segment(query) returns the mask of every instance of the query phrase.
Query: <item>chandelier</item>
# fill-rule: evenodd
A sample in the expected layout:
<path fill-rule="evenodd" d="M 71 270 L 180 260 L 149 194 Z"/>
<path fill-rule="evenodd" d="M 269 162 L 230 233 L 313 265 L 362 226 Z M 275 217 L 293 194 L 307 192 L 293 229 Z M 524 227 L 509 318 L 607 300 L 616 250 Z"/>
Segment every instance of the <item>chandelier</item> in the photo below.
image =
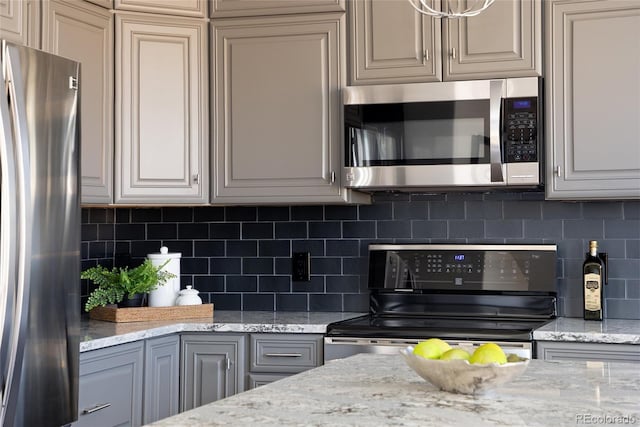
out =
<path fill-rule="evenodd" d="M 488 8 L 496 0 L 469 0 L 470 6 L 463 10 L 460 5 L 460 0 L 457 0 L 458 7 L 455 11 L 451 7 L 452 1 L 443 0 L 443 2 L 447 4 L 448 11 L 440 11 L 435 9 L 428 4 L 427 3 L 431 0 L 408 0 L 412 7 L 422 14 L 438 18 L 462 18 L 476 16 Z"/>

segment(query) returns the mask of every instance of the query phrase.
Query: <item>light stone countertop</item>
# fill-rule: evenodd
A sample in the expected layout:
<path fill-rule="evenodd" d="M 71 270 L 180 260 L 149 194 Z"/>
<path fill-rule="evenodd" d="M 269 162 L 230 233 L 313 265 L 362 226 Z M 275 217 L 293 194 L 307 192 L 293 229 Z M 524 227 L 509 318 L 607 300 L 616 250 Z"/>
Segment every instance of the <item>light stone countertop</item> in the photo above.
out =
<path fill-rule="evenodd" d="M 249 333 L 313 333 L 324 334 L 329 323 L 359 316 L 366 313 L 340 312 L 277 312 L 255 311 L 227 311 L 215 310 L 212 318 L 140 322 L 117 323 L 85 319 L 81 321 L 80 340 L 80 352 L 87 351 L 169 334 L 183 332 L 226 332 Z"/>
<path fill-rule="evenodd" d="M 559 318 L 534 331 L 533 336 L 534 340 L 539 341 L 553 341 L 574 342 L 597 343 L 630 344 L 636 344 L 640 345 L 640 320 L 606 319 L 602 321 L 586 321 L 580 318 Z"/>
<path fill-rule="evenodd" d="M 635 364 L 618 363 L 550 361 L 532 360 L 524 373 L 509 383 L 475 396 L 443 392 L 419 377 L 405 363 L 401 356 L 361 354 L 349 358 L 332 361 L 323 366 L 200 407 L 156 422 L 153 426 L 178 427 L 232 426 L 421 426 L 472 426 L 476 427 L 497 426 L 535 426 L 618 425 L 640 425 L 640 371 Z"/>

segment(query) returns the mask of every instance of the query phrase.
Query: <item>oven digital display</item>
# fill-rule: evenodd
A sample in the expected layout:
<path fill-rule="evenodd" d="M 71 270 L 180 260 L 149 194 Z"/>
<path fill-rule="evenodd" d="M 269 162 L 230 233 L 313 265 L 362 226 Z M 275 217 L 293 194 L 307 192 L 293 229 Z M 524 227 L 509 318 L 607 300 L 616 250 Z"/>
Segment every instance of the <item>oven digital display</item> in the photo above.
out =
<path fill-rule="evenodd" d="M 456 254 L 458 255 L 454 255 L 454 260 L 457 261 L 464 261 L 465 259 L 465 255 L 463 254 Z"/>

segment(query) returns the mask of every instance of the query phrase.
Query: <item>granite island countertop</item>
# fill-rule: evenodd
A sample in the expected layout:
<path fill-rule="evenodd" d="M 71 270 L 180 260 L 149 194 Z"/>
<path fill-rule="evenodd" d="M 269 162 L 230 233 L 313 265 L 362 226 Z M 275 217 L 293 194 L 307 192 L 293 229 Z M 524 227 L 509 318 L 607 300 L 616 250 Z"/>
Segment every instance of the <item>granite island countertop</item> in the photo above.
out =
<path fill-rule="evenodd" d="M 361 354 L 349 358 L 335 360 L 315 369 L 155 422 L 154 426 L 191 427 L 241 425 L 262 426 L 376 426 L 383 425 L 428 427 L 457 426 L 573 426 L 583 424 L 612 425 L 640 425 L 640 371 L 635 364 L 552 361 L 532 360 L 525 373 L 506 384 L 478 395 L 466 395 L 444 392 L 423 380 L 408 367 L 400 356 Z"/>
<path fill-rule="evenodd" d="M 602 321 L 586 321 L 580 318 L 563 318 L 556 319 L 533 332 L 533 339 L 537 341 L 551 341 L 574 342 L 597 343 L 624 344 L 635 344 L 640 345 L 640 320 L 610 319 L 606 319 Z"/>
<path fill-rule="evenodd" d="M 215 310 L 213 318 L 121 323 L 116 323 L 85 319 L 81 320 L 80 337 L 80 352 L 92 350 L 144 339 L 182 332 L 225 332 L 248 333 L 313 333 L 324 334 L 329 323 L 359 316 L 365 313 L 343 312 L 278 312 L 256 311 L 231 311 Z"/>

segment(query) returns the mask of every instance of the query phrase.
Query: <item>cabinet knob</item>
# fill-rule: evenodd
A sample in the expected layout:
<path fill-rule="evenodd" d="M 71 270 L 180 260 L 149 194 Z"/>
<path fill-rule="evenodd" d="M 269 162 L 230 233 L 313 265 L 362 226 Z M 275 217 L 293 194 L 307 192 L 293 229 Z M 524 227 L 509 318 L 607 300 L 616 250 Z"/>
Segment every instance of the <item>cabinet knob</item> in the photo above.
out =
<path fill-rule="evenodd" d="M 194 174 L 192 178 L 194 184 L 200 184 L 200 179 L 199 174 Z"/>

